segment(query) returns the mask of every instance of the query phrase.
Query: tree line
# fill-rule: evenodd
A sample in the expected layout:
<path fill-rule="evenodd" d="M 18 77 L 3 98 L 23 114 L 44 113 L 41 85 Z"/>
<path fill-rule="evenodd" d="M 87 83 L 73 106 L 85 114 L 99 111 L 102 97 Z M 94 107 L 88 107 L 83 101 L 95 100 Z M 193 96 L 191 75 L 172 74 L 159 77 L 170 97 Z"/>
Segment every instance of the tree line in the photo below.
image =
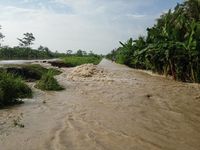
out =
<path fill-rule="evenodd" d="M 107 55 L 108 58 L 117 60 L 115 61 L 129 66 L 135 68 L 151 70 L 154 72 L 161 74 L 165 74 L 166 76 L 171 75 L 175 80 L 179 80 L 187 82 L 200 82 L 200 0 L 187 0 L 181 4 L 177 4 L 175 8 L 160 16 L 156 23 L 153 27 L 147 29 L 147 36 L 145 37 L 140 36 L 137 40 L 130 39 L 124 43 L 120 42 L 121 46 L 113 51 Z"/>
<path fill-rule="evenodd" d="M 24 37 L 22 38 L 17 38 L 18 42 L 19 40 L 19 45 L 14 47 L 4 46 L 2 46 L 2 42 L 5 37 L 0 31 L 0 60 L 3 59 L 38 59 L 51 58 L 55 58 L 67 56 L 74 56 L 85 57 L 89 56 L 99 57 L 99 55 L 95 54 L 91 51 L 88 53 L 85 51 L 80 49 L 75 52 L 74 52 L 71 50 L 67 50 L 66 53 L 52 52 L 48 47 L 42 46 L 41 45 L 36 49 L 31 48 L 32 45 L 34 44 L 35 38 L 33 34 L 28 32 L 23 34 Z M 1 30 L 1 25 L 0 28 Z"/>
<path fill-rule="evenodd" d="M 22 38 L 17 38 L 17 39 L 19 42 L 19 46 L 12 47 L 6 46 L 2 46 L 2 42 L 5 36 L 0 32 L 0 42 L 1 40 L 0 47 L 0 59 L 39 59 L 54 58 L 63 56 L 64 54 L 56 52 L 52 52 L 48 47 L 41 46 L 36 49 L 31 48 L 31 45 L 33 45 L 35 40 L 33 33 L 28 33 L 28 32 L 23 34 L 24 37 Z M 1 25 L 0 28 L 1 30 Z"/>

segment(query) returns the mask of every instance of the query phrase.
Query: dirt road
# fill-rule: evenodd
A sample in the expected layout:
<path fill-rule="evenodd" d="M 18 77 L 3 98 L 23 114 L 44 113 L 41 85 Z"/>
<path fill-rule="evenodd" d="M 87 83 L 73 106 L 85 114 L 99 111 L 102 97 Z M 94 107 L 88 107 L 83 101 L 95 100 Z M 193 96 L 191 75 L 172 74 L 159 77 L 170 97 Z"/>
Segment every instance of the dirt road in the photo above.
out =
<path fill-rule="evenodd" d="M 70 73 L 71 69 L 63 69 L 64 73 L 57 77 L 60 83 L 66 87 L 66 90 L 61 92 L 44 92 L 34 89 L 35 93 L 34 99 L 28 100 L 22 105 L 6 109 L 0 110 L 0 150 L 94 150 L 200 150 L 200 85 L 176 82 L 162 77 L 149 75 L 149 74 L 103 60 L 98 67 L 103 69 L 106 73 L 103 79 L 88 78 L 81 80 L 68 80 L 66 76 Z M 13 126 L 15 121 L 19 124 L 25 125 L 24 127 Z"/>

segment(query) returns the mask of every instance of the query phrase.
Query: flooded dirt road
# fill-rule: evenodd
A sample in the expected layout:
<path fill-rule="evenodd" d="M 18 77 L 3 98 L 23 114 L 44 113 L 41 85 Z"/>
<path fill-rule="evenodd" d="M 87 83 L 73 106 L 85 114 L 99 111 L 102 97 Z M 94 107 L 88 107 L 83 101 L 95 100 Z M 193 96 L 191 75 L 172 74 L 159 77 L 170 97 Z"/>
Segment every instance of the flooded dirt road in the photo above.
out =
<path fill-rule="evenodd" d="M 22 105 L 0 110 L 0 149 L 3 150 L 102 150 L 200 150 L 200 85 L 176 82 L 162 77 L 149 75 L 149 74 L 120 65 L 112 63 L 104 59 L 97 67 L 103 69 L 104 73 L 101 77 L 71 78 L 67 78 L 72 69 L 63 69 L 64 73 L 57 77 L 60 83 L 66 87 L 66 90 L 59 92 L 44 92 L 34 89 L 35 94 L 34 99 L 28 100 Z M 25 127 L 14 126 L 15 121 L 21 124 Z"/>

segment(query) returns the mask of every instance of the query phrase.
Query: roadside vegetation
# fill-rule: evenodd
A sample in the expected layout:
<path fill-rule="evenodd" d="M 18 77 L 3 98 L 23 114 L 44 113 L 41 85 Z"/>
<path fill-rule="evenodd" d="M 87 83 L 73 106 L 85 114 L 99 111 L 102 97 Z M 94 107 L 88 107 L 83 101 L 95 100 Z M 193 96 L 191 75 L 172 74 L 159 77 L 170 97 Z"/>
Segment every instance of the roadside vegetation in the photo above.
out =
<path fill-rule="evenodd" d="M 11 74 L 4 72 L 0 72 L 0 107 L 2 107 L 10 105 L 22 103 L 21 98 L 31 98 L 32 96 L 32 92 L 30 88 L 26 85 L 22 79 Z"/>
<path fill-rule="evenodd" d="M 125 43 L 120 42 L 121 46 L 107 55 L 107 58 L 116 60 L 116 62 L 127 65 L 134 68 L 145 69 L 151 70 L 156 73 L 168 75 L 172 76 L 176 80 L 180 80 L 186 82 L 196 82 L 200 83 L 200 14 L 200 0 L 188 0 L 183 3 L 178 5 L 172 11 L 171 9 L 160 17 L 157 22 L 153 27 L 147 29 L 147 37 L 140 37 L 136 40 L 130 39 Z"/>
<path fill-rule="evenodd" d="M 48 72 L 42 75 L 41 79 L 37 82 L 36 87 L 42 90 L 51 91 L 59 91 L 64 89 L 57 81 L 54 77 L 55 73 L 51 70 L 48 71 Z"/>

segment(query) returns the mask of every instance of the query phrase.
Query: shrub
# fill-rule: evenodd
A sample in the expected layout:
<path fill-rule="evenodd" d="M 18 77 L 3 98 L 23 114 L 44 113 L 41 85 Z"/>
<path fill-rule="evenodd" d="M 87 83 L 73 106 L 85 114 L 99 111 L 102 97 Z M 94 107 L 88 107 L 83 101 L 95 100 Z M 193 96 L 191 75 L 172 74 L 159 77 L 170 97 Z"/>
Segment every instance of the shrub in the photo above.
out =
<path fill-rule="evenodd" d="M 0 72 L 0 106 L 12 105 L 13 104 L 21 103 L 22 101 L 19 100 L 19 98 L 27 98 L 32 97 L 32 92 L 30 88 L 20 79 L 22 78 L 17 78 L 10 74 L 5 72 Z"/>
<path fill-rule="evenodd" d="M 55 78 L 54 77 L 54 72 L 51 70 L 50 70 L 45 74 L 43 75 L 41 79 L 40 79 L 36 85 L 36 87 L 42 90 L 53 91 L 57 91 L 65 89 L 60 85 L 59 84 Z"/>

